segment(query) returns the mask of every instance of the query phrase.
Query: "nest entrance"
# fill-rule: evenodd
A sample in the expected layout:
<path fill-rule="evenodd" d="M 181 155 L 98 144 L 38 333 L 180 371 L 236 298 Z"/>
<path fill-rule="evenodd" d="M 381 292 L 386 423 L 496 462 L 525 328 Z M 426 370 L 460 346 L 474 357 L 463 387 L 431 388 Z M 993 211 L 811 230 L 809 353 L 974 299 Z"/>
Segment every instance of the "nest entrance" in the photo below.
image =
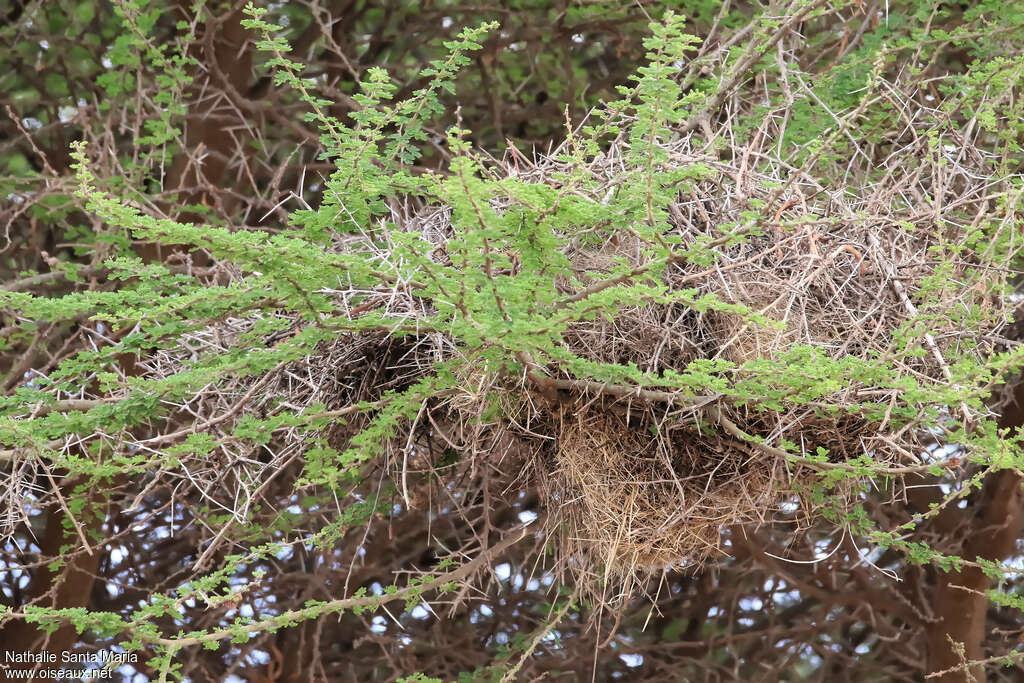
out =
<path fill-rule="evenodd" d="M 805 331 L 795 317 L 792 309 L 795 302 L 793 294 L 784 290 L 781 296 L 771 292 L 766 288 L 743 283 L 734 283 L 730 291 L 722 292 L 722 298 L 729 303 L 745 305 L 753 311 L 775 321 L 775 325 L 760 325 L 749 320 L 745 316 L 733 313 L 715 312 L 709 314 L 711 335 L 719 344 L 718 355 L 732 362 L 739 364 L 760 358 L 772 358 L 781 350 L 788 348 L 797 343 L 816 343 L 824 336 L 817 329 Z"/>
<path fill-rule="evenodd" d="M 711 430 L 699 430 L 694 426 L 651 429 L 651 420 L 628 421 L 614 413 L 593 409 L 571 416 L 562 425 L 547 497 L 559 523 L 560 551 L 578 567 L 599 567 L 601 573 L 626 575 L 684 564 L 696 564 L 722 551 L 722 528 L 730 525 L 763 522 L 766 514 L 781 501 L 789 489 L 784 464 Z"/>

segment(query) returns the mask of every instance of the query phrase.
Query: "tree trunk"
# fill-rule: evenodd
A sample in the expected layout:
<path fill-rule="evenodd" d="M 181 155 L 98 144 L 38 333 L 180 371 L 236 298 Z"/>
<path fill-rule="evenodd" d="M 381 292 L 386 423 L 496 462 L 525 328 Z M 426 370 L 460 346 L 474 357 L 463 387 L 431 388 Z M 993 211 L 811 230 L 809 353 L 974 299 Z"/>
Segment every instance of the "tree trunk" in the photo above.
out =
<path fill-rule="evenodd" d="M 969 567 L 960 572 L 938 572 L 932 596 L 932 609 L 936 620 L 927 627 L 928 672 L 948 672 L 932 680 L 944 683 L 967 681 L 985 682 L 985 671 L 979 666 L 953 671 L 948 670 L 963 666 L 965 661 L 982 659 L 986 656 L 984 646 L 988 600 L 984 592 L 990 588 L 990 580 L 980 569 Z M 944 525 L 945 529 L 960 528 L 965 530 L 961 556 L 970 562 L 980 558 L 992 561 L 1004 560 L 1014 552 L 1024 519 L 1024 492 L 1020 476 L 1013 470 L 1003 470 L 988 477 L 983 488 L 981 500 L 985 503 L 980 512 L 974 505 L 957 511 L 959 515 L 958 523 Z M 1018 381 L 999 421 L 999 427 L 1016 430 L 1024 424 L 1024 381 Z M 962 644 L 963 651 L 959 653 L 957 644 Z"/>

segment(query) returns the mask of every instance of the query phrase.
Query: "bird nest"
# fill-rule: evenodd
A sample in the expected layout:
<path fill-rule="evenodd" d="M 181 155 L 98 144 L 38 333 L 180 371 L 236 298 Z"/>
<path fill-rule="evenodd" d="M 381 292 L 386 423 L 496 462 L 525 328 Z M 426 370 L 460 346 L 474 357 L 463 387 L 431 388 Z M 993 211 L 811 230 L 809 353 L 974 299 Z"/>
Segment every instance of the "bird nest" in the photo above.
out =
<path fill-rule="evenodd" d="M 765 513 L 780 503 L 788 486 L 784 464 L 710 430 L 699 431 L 693 427 L 653 430 L 630 424 L 624 418 L 594 409 L 569 417 L 562 429 L 546 496 L 556 505 L 562 549 L 568 556 L 619 574 L 670 567 L 684 561 L 695 562 L 722 551 L 721 529 L 729 525 L 764 522 Z"/>
<path fill-rule="evenodd" d="M 582 360 L 630 367 L 656 381 L 631 385 L 596 381 L 550 360 L 510 376 L 510 361 L 482 367 L 458 340 L 439 332 L 389 337 L 384 331 L 356 332 L 265 378 L 242 378 L 187 402 L 198 421 L 229 427 L 217 415 L 257 415 L 270 403 L 299 411 L 321 404 L 341 415 L 355 402 L 377 399 L 431 374 L 438 363 L 466 358 L 461 385 L 433 398 L 388 443 L 380 469 L 389 469 L 408 510 L 419 500 L 443 500 L 471 478 L 487 476 L 487 501 L 538 486 L 562 565 L 601 579 L 703 560 L 726 549 L 723 530 L 774 521 L 809 522 L 810 507 L 790 503 L 814 472 L 866 457 L 880 468 L 924 469 L 940 456 L 927 454 L 927 432 L 914 426 L 941 419 L 973 421 L 984 409 L 962 405 L 946 409 L 904 395 L 908 385 L 923 393 L 968 387 L 949 359 L 985 359 L 1001 347 L 1000 332 L 1010 318 L 1011 247 L 999 262 L 986 253 L 987 245 L 1016 239 L 991 206 L 994 170 L 977 149 L 937 159 L 934 150 L 965 149 L 959 130 L 936 130 L 923 109 L 874 167 L 849 166 L 846 186 L 828 189 L 775 155 L 765 136 L 713 153 L 690 137 L 662 143 L 670 165 L 702 165 L 711 171 L 687 185 L 667 208 L 668 227 L 680 251 L 702 244 L 713 259 L 677 257 L 665 267 L 645 272 L 659 246 L 628 231 L 558 235 L 571 270 L 552 278 L 558 295 L 572 298 L 627 268 L 675 293 L 693 290 L 692 302 L 628 301 L 607 317 L 578 318 L 562 333 L 563 348 Z M 368 308 L 410 330 L 437 310 L 408 283 L 398 280 L 368 297 L 364 289 L 333 289 L 339 311 L 363 312 Z M 428 254 L 437 265 L 455 269 L 445 247 L 455 234 L 448 205 L 395 203 L 386 229 L 416 234 L 434 248 Z M 587 163 L 588 177 L 572 191 L 600 205 L 623 184 L 620 142 Z M 515 170 L 518 181 L 552 187 L 574 169 L 556 152 Z M 245 481 L 257 481 L 300 454 L 310 435 L 294 428 L 274 442 L 275 456 Z M 339 234 L 333 247 L 340 253 L 367 253 L 387 264 L 383 239 Z M 178 355 L 164 353 L 152 373 L 167 378 L 188 365 L 188 339 Z M 413 468 L 433 475 L 444 495 L 420 496 L 415 489 L 425 481 Z M 500 215 L 517 207 L 514 197 L 494 197 L 490 208 Z M 433 453 L 458 451 L 458 465 L 440 469 Z M 687 391 L 665 378 L 683 375 L 695 380 Z M 508 253 L 511 268 L 500 277 L 515 277 L 522 264 Z M 828 458 L 815 464 L 794 457 L 824 453 Z M 193 346 L 207 344 L 208 330 L 193 335 Z M 251 321 L 231 320 L 220 328 L 245 328 Z M 501 415 L 488 410 L 498 395 Z M 499 163 L 494 172 L 514 173 Z"/>
<path fill-rule="evenodd" d="M 942 184 L 896 172 L 928 160 L 926 138 L 912 126 L 892 146 L 882 168 L 848 176 L 852 184 L 835 191 L 770 173 L 782 168 L 768 162 L 757 173 L 745 168 L 749 156 L 770 157 L 772 150 L 748 147 L 731 150 L 733 162 L 702 155 L 684 139 L 669 146 L 678 164 L 705 163 L 717 172 L 681 193 L 669 210 L 673 232 L 683 245 L 717 242 L 714 263 L 683 259 L 672 262 L 657 281 L 673 292 L 694 289 L 708 306 L 641 302 L 623 305 L 613 316 L 572 323 L 563 337 L 569 351 L 587 360 L 633 366 L 651 378 L 703 369 L 728 383 L 728 388 L 698 396 L 582 380 L 569 371 L 547 368 L 560 393 L 549 430 L 558 446 L 537 459 L 552 532 L 565 567 L 598 584 L 672 566 L 698 564 L 717 553 L 728 552 L 728 530 L 768 523 L 811 524 L 823 510 L 800 495 L 821 480 L 821 472 L 854 471 L 853 460 L 899 475 L 944 463 L 930 446 L 933 434 L 914 426 L 936 421 L 969 426 L 985 415 L 987 409 L 962 404 L 944 407 L 905 397 L 903 388 L 974 391 L 970 377 L 958 376 L 954 365 L 965 359 L 982 362 L 1006 342 L 999 335 L 1011 316 L 1012 246 L 1001 259 L 990 260 L 987 245 L 1015 239 L 1010 215 L 989 220 L 990 234 L 979 240 L 980 217 L 991 209 L 985 188 L 993 173 L 979 153 L 952 153 L 934 163 L 945 176 Z M 576 293 L 627 267 L 637 273 L 651 261 L 652 245 L 629 232 L 576 244 L 566 251 L 575 276 L 558 284 Z M 760 206 L 759 230 L 747 239 L 723 245 L 721 226 L 740 226 L 752 206 Z M 852 503 L 859 488 L 851 478 L 834 477 L 828 503 L 838 509 Z M 595 175 L 606 172 L 613 185 L 616 150 L 611 150 L 607 166 L 594 162 Z M 562 169 L 548 158 L 532 171 L 538 179 Z M 757 396 L 740 397 L 742 386 L 757 387 Z M 939 134 L 962 141 L 957 130 Z"/>

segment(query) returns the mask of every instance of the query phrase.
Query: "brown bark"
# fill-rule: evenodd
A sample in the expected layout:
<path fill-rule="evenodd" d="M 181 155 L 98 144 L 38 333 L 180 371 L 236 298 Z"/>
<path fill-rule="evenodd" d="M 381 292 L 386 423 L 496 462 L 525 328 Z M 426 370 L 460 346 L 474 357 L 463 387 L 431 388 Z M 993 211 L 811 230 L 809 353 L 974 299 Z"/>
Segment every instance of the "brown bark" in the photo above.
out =
<path fill-rule="evenodd" d="M 30 588 L 31 594 L 30 604 L 56 608 L 74 608 L 87 606 L 95 576 L 103 553 L 101 548 L 93 547 L 90 553 L 83 550 L 67 559 L 63 567 L 51 572 L 44 564 L 35 570 Z M 71 650 L 77 639 L 77 631 L 71 624 L 65 624 L 49 635 L 24 620 L 14 620 L 0 630 L 0 639 L 4 649 L 14 652 L 51 653 L 57 662 L 61 662 L 61 653 Z M 65 513 L 61 507 L 54 505 L 47 511 L 45 532 L 41 541 L 40 558 L 45 560 L 62 557 L 61 547 L 69 546 L 77 547 L 81 542 L 77 530 L 65 528 L 63 524 Z M 90 532 L 99 531 L 106 516 L 102 509 L 86 512 L 81 520 L 83 533 L 88 537 Z M 105 494 L 95 486 L 89 498 L 91 505 L 103 505 Z M 69 484 L 61 494 L 65 496 L 71 493 Z"/>
<path fill-rule="evenodd" d="M 237 140 L 225 127 L 225 121 L 231 121 L 232 127 L 239 128 L 245 123 L 234 116 L 226 118 L 217 115 L 219 109 L 225 106 L 225 97 L 209 96 L 210 92 L 240 93 L 246 91 L 251 76 L 252 52 L 248 44 L 250 32 L 241 26 L 242 13 L 238 2 L 235 9 L 209 21 L 196 57 L 208 69 L 192 74 L 195 78 L 190 94 L 191 105 L 185 131 L 186 149 L 177 155 L 171 164 L 165 184 L 168 190 L 190 188 L 178 197 L 182 204 L 210 204 L 217 206 L 221 201 L 216 190 L 235 152 Z M 146 243 L 139 248 L 140 256 L 148 262 L 162 262 L 169 252 L 167 248 L 155 243 Z M 199 216 L 186 212 L 180 214 L 167 206 L 169 214 L 184 220 L 200 220 Z M 201 267 L 209 264 L 200 253 L 193 264 Z M 183 3 L 180 10 L 184 17 L 190 16 L 189 3 Z M 231 206 L 218 206 L 222 212 L 229 212 Z"/>
<path fill-rule="evenodd" d="M 985 671 L 979 666 L 953 671 L 967 661 L 985 658 L 984 642 L 986 634 L 988 600 L 985 593 L 991 586 L 991 581 L 980 569 L 968 567 L 958 572 L 937 572 L 931 600 L 935 621 L 927 626 L 928 672 L 948 672 L 931 680 L 947 683 L 966 681 L 985 682 Z M 989 476 L 982 490 L 983 508 L 978 512 L 973 506 L 960 510 L 953 508 L 943 521 L 944 530 L 964 529 L 961 558 L 972 561 L 978 558 L 993 561 L 1005 560 L 1014 550 L 1024 523 L 1024 491 L 1020 477 L 1015 470 L 1004 470 Z M 1000 427 L 1017 429 L 1024 425 L 1024 381 L 1014 388 L 1013 400 L 1007 405 L 999 422 Z M 963 653 L 958 653 L 953 643 L 963 643 Z"/>

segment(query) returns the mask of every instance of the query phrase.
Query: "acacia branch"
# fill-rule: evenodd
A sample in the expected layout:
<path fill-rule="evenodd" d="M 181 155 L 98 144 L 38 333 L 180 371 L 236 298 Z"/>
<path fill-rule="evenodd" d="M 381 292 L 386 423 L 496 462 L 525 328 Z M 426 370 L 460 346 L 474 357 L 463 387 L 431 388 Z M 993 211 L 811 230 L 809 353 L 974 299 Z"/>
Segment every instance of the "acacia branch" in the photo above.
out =
<path fill-rule="evenodd" d="M 247 624 L 243 624 L 210 632 L 205 634 L 181 638 L 167 638 L 138 634 L 143 642 L 164 646 L 176 650 L 187 647 L 235 637 L 240 630 L 249 633 L 276 629 L 290 622 L 314 618 L 324 614 L 357 608 L 376 608 L 393 601 L 408 598 L 443 587 L 448 584 L 465 580 L 474 574 L 488 562 L 527 536 L 527 525 L 510 532 L 499 542 L 483 551 L 472 560 L 451 571 L 419 584 L 407 586 L 394 592 L 380 595 L 354 597 L 334 600 L 298 610 L 289 610 L 278 615 Z"/>

